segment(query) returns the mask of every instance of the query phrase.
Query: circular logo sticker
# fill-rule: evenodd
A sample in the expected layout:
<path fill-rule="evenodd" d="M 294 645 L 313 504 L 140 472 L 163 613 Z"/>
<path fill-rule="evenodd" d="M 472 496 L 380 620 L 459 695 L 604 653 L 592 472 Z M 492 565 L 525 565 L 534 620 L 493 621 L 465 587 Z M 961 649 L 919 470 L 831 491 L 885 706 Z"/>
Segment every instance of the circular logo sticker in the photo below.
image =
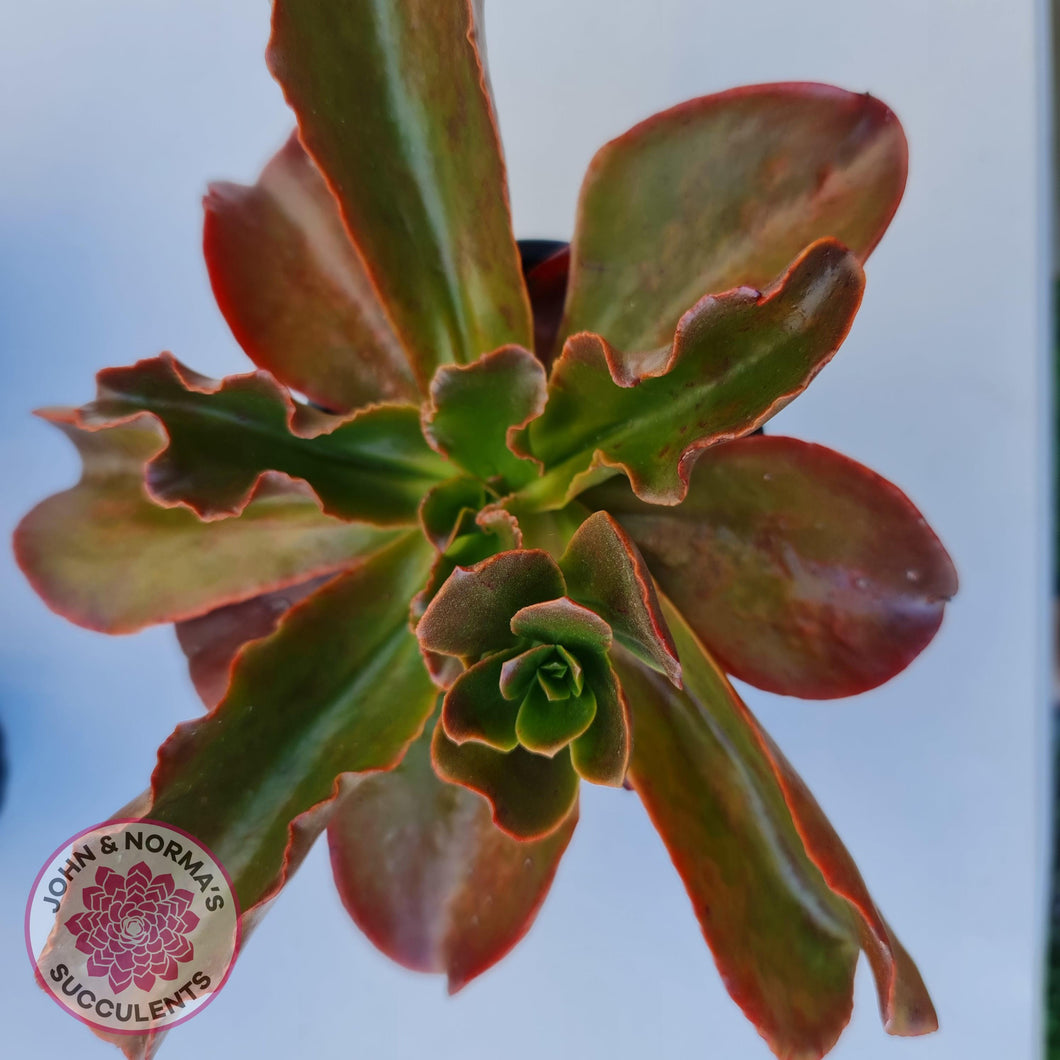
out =
<path fill-rule="evenodd" d="M 233 888 L 222 866 L 204 845 L 178 829 L 147 819 L 113 821 L 79 833 L 56 851 L 36 878 L 26 910 L 26 943 L 40 983 L 59 1005 L 84 1023 L 108 1032 L 137 1034 L 174 1026 L 198 1012 L 215 996 L 226 980 L 238 950 L 240 919 Z"/>

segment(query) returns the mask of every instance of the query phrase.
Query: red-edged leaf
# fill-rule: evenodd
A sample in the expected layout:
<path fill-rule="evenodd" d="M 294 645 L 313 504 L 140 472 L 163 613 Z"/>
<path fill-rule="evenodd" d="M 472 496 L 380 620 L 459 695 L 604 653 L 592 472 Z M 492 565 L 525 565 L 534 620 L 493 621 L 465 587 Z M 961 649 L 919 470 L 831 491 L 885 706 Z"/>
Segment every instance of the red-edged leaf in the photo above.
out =
<path fill-rule="evenodd" d="M 616 652 L 616 666 L 631 708 L 634 739 L 630 778 L 673 858 L 728 989 L 779 1058 L 817 1059 L 831 1048 L 849 1019 L 857 951 L 864 944 L 873 962 L 882 999 L 902 997 L 904 1024 L 885 1011 L 887 1029 L 919 1034 L 934 1028 L 932 1005 L 910 960 L 894 945 L 884 951 L 860 906 L 847 900 L 847 890 L 837 881 L 860 884 L 856 898 L 875 911 L 845 851 L 818 810 L 761 729 L 675 610 L 665 609 L 683 663 L 684 691 L 678 691 L 630 655 Z"/>
<path fill-rule="evenodd" d="M 438 780 L 430 761 L 431 732 L 427 731 L 410 749 L 396 770 L 364 778 L 340 803 L 327 833 L 337 888 L 347 910 L 369 939 L 385 954 L 414 971 L 446 973 L 452 994 L 506 955 L 530 929 L 577 823 L 577 806 L 553 833 L 537 841 L 519 842 L 493 825 L 486 800 L 463 787 Z"/>
<path fill-rule="evenodd" d="M 532 345 L 531 315 L 510 223 L 504 167 L 469 0 L 275 0 L 268 63 L 298 117 L 301 139 L 327 178 L 350 230 L 423 386 L 441 363 L 469 363 L 485 352 L 507 344 Z"/>
<path fill-rule="evenodd" d="M 213 850 L 231 875 L 242 909 L 248 911 L 282 886 L 292 822 L 307 811 L 335 797 L 339 774 L 387 769 L 398 762 L 432 710 L 436 694 L 421 661 L 415 639 L 408 629 L 408 602 L 426 575 L 431 549 L 418 533 L 408 534 L 290 609 L 273 635 L 249 645 L 240 652 L 225 699 L 207 717 L 180 726 L 161 748 L 152 783 L 152 802 L 144 816 L 185 829 Z"/>
<path fill-rule="evenodd" d="M 573 536 L 559 561 L 571 597 L 595 612 L 610 625 L 617 640 L 645 662 L 664 673 L 680 688 L 680 665 L 671 635 L 664 620 L 651 576 L 637 548 L 614 519 L 605 512 L 597 512 L 586 520 Z"/>
<path fill-rule="evenodd" d="M 152 502 L 144 488 L 145 466 L 165 447 L 165 436 L 154 418 L 143 414 L 115 427 L 88 430 L 78 427 L 76 410 L 51 410 L 41 414 L 70 437 L 83 458 L 83 476 L 77 486 L 46 499 L 25 516 L 14 533 L 15 556 L 28 579 L 50 608 L 79 625 L 109 633 L 129 633 L 150 624 L 182 620 L 349 566 L 360 555 L 392 539 L 393 533 L 325 516 L 315 495 L 304 485 L 274 474 L 261 479 L 240 517 L 206 523 L 185 508 L 163 508 Z"/>
<path fill-rule="evenodd" d="M 90 428 L 115 424 L 147 411 L 163 424 L 170 444 L 147 465 L 147 484 L 152 497 L 165 506 L 185 505 L 207 520 L 241 513 L 264 471 L 279 471 L 310 483 L 329 514 L 386 525 L 415 524 L 420 497 L 432 486 L 450 475 L 450 466 L 427 446 L 420 430 L 418 411 L 413 406 L 383 405 L 363 409 L 344 419 L 296 403 L 268 374 L 258 372 L 217 381 L 198 375 L 167 354 L 124 368 L 111 368 L 99 373 L 97 399 L 76 412 L 76 424 Z"/>
<path fill-rule="evenodd" d="M 569 339 L 550 376 L 548 406 L 518 439 L 530 454 L 542 460 L 549 472 L 524 490 L 524 502 L 557 507 L 615 467 L 625 472 L 638 496 L 655 504 L 676 504 L 684 497 L 694 457 L 706 446 L 753 430 L 798 395 L 837 351 L 851 324 L 861 299 L 865 277 L 855 257 L 837 242 L 824 240 L 808 248 L 773 287 L 764 293 L 745 288 L 706 297 L 682 317 L 671 346 L 646 352 L 619 352 L 597 335 L 584 333 Z"/>
<path fill-rule="evenodd" d="M 593 652 L 605 652 L 612 644 L 612 631 L 606 622 L 591 610 L 565 597 L 521 607 L 511 618 L 511 631 L 522 638 L 560 645 L 573 649 L 583 649 Z"/>
<path fill-rule="evenodd" d="M 817 84 L 766 84 L 695 99 L 648 119 L 601 149 L 592 161 L 582 189 L 571 256 L 571 273 L 563 336 L 584 330 L 601 333 L 611 345 L 628 350 L 648 350 L 669 342 L 679 317 L 702 296 L 742 285 L 762 288 L 773 280 L 804 246 L 824 237 L 835 237 L 863 261 L 878 242 L 896 210 L 905 185 L 908 147 L 898 121 L 887 107 L 871 97 Z"/>
<path fill-rule="evenodd" d="M 440 778 L 468 788 L 486 797 L 491 804 L 493 821 L 500 829 L 519 840 L 539 839 L 560 828 L 577 802 L 578 777 L 572 767 L 569 749 L 562 749 L 553 758 L 533 753 L 519 746 L 505 754 L 475 741 L 457 745 L 447 737 L 439 723 L 435 728 L 432 744 L 432 761 Z"/>
<path fill-rule="evenodd" d="M 416 627 L 417 635 L 424 650 L 475 660 L 486 653 L 514 646 L 517 639 L 510 626 L 511 618 L 520 608 L 562 596 L 564 588 L 563 578 L 554 560 L 545 552 L 538 550 L 519 550 L 500 553 L 481 562 L 469 569 L 456 568 L 433 598 Z"/>
<path fill-rule="evenodd" d="M 294 134 L 250 187 L 226 182 L 212 184 L 205 200 L 204 253 L 215 297 L 236 338 L 252 361 L 285 384 L 336 413 L 381 401 L 416 400 L 417 388 L 403 348 L 392 329 L 358 252 L 349 239 L 336 203 L 320 174 Z"/>
<path fill-rule="evenodd" d="M 591 688 L 585 687 L 579 695 L 560 699 L 553 699 L 540 681 L 531 685 L 518 711 L 516 727 L 519 743 L 529 751 L 551 757 L 582 735 L 591 725 L 597 713 L 596 698 Z"/>
<path fill-rule="evenodd" d="M 585 653 L 582 657 L 586 687 L 592 689 L 596 702 L 596 713 L 592 726 L 571 745 L 572 763 L 576 771 L 583 779 L 596 784 L 618 787 L 625 783 L 631 750 L 631 743 L 629 710 L 624 694 L 608 659 L 604 656 Z"/>
<path fill-rule="evenodd" d="M 212 709 L 223 699 L 230 681 L 232 664 L 243 645 L 271 634 L 285 613 L 333 578 L 334 573 L 322 576 L 237 603 L 224 606 L 200 616 L 176 623 L 175 632 L 181 649 L 187 658 L 190 676 L 197 692 L 207 708 Z"/>
<path fill-rule="evenodd" d="M 941 543 L 906 496 L 871 470 L 827 448 L 780 436 L 757 436 L 726 443 L 704 453 L 694 467 L 688 498 L 676 508 L 662 508 L 641 503 L 617 480 L 591 493 L 591 502 L 612 512 L 641 548 L 655 578 L 726 670 L 749 683 L 777 692 L 811 698 L 848 696 L 882 684 L 904 668 L 932 639 L 941 622 L 945 603 L 958 590 L 955 570 Z"/>
<path fill-rule="evenodd" d="M 503 666 L 516 655 L 517 648 L 491 654 L 459 675 L 445 695 L 442 709 L 441 722 L 449 739 L 458 744 L 476 741 L 506 752 L 517 746 L 516 723 L 518 705 L 505 698 L 500 687 Z"/>
<path fill-rule="evenodd" d="M 437 371 L 430 385 L 429 400 L 423 412 L 424 435 L 438 451 L 503 494 L 514 490 L 536 477 L 538 470 L 535 462 L 515 455 L 509 447 L 507 438 L 543 412 L 546 398 L 545 370 L 533 354 L 519 346 L 508 346 L 486 354 L 467 366 L 444 366 Z"/>

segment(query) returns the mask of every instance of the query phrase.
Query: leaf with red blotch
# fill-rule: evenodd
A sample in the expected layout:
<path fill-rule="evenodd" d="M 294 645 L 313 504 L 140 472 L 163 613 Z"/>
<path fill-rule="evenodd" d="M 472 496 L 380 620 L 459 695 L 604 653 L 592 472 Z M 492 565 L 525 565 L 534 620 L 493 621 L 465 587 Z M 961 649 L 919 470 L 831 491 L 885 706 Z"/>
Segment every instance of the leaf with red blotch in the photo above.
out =
<path fill-rule="evenodd" d="M 294 134 L 268 164 L 254 186 L 223 182 L 212 184 L 204 201 L 204 254 L 216 300 L 234 335 L 252 361 L 284 384 L 335 413 L 374 403 L 418 399 L 417 387 L 403 348 L 388 319 L 359 254 L 347 235 L 333 195 Z"/>
<path fill-rule="evenodd" d="M 207 523 L 185 508 L 164 508 L 152 502 L 144 489 L 145 467 L 165 447 L 166 437 L 155 418 L 142 414 L 113 427 L 87 429 L 77 426 L 77 410 L 50 410 L 41 414 L 67 434 L 81 453 L 83 468 L 80 483 L 39 503 L 17 526 L 13 540 L 17 561 L 35 590 L 53 610 L 81 626 L 109 633 L 131 633 L 147 625 L 185 619 L 350 566 L 362 554 L 378 548 L 393 538 L 395 533 L 326 516 L 309 487 L 272 473 L 260 480 L 241 516 Z"/>
<path fill-rule="evenodd" d="M 777 283 L 765 293 L 745 288 L 706 297 L 683 316 L 670 346 L 645 352 L 615 350 L 599 336 L 583 332 L 568 340 L 550 375 L 546 411 L 514 439 L 516 448 L 543 461 L 547 473 L 522 490 L 517 500 L 522 507 L 561 507 L 571 496 L 619 470 L 625 471 L 637 495 L 650 503 L 674 505 L 684 498 L 693 458 L 705 447 L 753 430 L 797 396 L 832 357 L 847 334 L 861 300 L 865 277 L 854 255 L 834 240 L 823 240 L 807 248 Z"/>
<path fill-rule="evenodd" d="M 865 948 L 877 980 L 886 1030 L 898 1034 L 924 1034 L 937 1028 L 933 1007 L 917 970 L 880 916 L 850 858 L 820 810 L 675 609 L 664 606 L 682 661 L 685 686 L 681 692 L 630 655 L 617 651 L 615 662 L 634 720 L 630 778 L 682 878 L 727 989 L 779 1057 L 817 1060 L 830 1050 L 848 1021 L 853 1002 L 853 978 L 859 946 Z"/>
<path fill-rule="evenodd" d="M 759 436 L 724 443 L 703 453 L 693 469 L 688 497 L 674 508 L 643 504 L 618 480 L 604 484 L 583 499 L 612 513 L 639 546 L 656 580 L 722 666 L 734 676 L 770 691 L 809 698 L 831 698 L 856 694 L 884 683 L 909 664 L 932 639 L 942 620 L 945 604 L 957 591 L 957 576 L 945 549 L 912 503 L 896 487 L 862 465 L 825 447 L 779 436 Z"/>
<path fill-rule="evenodd" d="M 907 171 L 907 144 L 898 120 L 885 105 L 870 96 L 823 85 L 791 83 L 750 86 L 692 100 L 649 118 L 601 148 L 590 165 L 581 193 L 571 255 L 569 291 L 561 336 L 592 330 L 622 350 L 647 350 L 668 343 L 681 315 L 701 297 L 743 285 L 763 289 L 808 244 L 829 236 L 848 246 L 862 263 L 880 240 L 901 200 Z"/>
<path fill-rule="evenodd" d="M 511 230 L 505 170 L 484 69 L 478 50 L 478 28 L 470 0 L 275 0 L 267 61 L 297 116 L 301 140 L 326 177 L 388 314 L 409 353 L 420 384 L 425 387 L 439 364 L 472 362 L 485 352 L 510 344 L 530 347 L 533 340 L 530 307 Z"/>
<path fill-rule="evenodd" d="M 167 433 L 170 444 L 147 464 L 147 487 L 153 498 L 164 506 L 185 505 L 205 519 L 225 518 L 241 513 L 263 472 L 278 471 L 307 482 L 321 499 L 326 512 L 342 518 L 384 525 L 414 525 L 422 494 L 452 473 L 444 459 L 430 449 L 421 433 L 418 409 L 410 405 L 376 405 L 339 418 L 296 403 L 267 373 L 257 372 L 216 381 L 198 375 L 167 354 L 128 367 L 107 369 L 99 373 L 97 399 L 76 412 L 76 424 L 90 428 L 116 424 L 146 411 L 157 418 Z"/>
<path fill-rule="evenodd" d="M 390 958 L 416 971 L 447 973 L 450 994 L 457 991 L 507 954 L 531 927 L 578 821 L 576 805 L 560 827 L 542 839 L 521 843 L 493 825 L 487 801 L 464 787 L 440 781 L 431 766 L 431 723 L 395 770 L 365 778 L 339 802 L 327 833 L 336 885 L 347 911 L 371 941 Z"/>

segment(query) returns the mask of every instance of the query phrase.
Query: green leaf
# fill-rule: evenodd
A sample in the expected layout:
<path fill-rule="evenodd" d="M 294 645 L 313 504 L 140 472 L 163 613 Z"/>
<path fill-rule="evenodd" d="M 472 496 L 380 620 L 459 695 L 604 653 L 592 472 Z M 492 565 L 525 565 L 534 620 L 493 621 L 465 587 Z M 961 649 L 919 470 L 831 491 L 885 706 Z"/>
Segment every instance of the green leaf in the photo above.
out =
<path fill-rule="evenodd" d="M 604 511 L 591 515 L 575 533 L 559 561 L 571 598 L 595 612 L 609 624 L 617 640 L 644 662 L 668 676 L 680 688 L 680 665 L 671 635 L 663 618 L 651 575 L 637 548 L 615 520 Z"/>
<path fill-rule="evenodd" d="M 542 412 L 545 406 L 546 384 L 544 368 L 532 353 L 520 347 L 508 346 L 486 354 L 467 366 L 445 366 L 439 369 L 431 383 L 429 403 L 424 411 L 424 434 L 438 451 L 491 486 L 501 495 L 511 492 L 535 478 L 539 471 L 533 461 L 516 456 L 508 446 L 508 437 Z"/>
<path fill-rule="evenodd" d="M 515 725 L 519 743 L 528 750 L 541 755 L 552 756 L 584 733 L 592 724 L 597 708 L 595 696 L 587 686 L 580 695 L 561 699 L 551 699 L 540 683 L 534 682 L 530 687 L 519 709 Z"/>
<path fill-rule="evenodd" d="M 602 148 L 591 162 L 581 193 L 572 252 L 570 284 L 562 336 L 586 330 L 601 334 L 611 345 L 624 350 L 649 350 L 669 342 L 681 314 L 703 296 L 741 286 L 765 288 L 808 243 L 834 236 L 863 262 L 881 237 L 896 210 L 906 182 L 907 145 L 900 125 L 890 109 L 871 97 L 816 84 L 768 84 L 738 89 L 686 102 L 647 120 Z"/>
<path fill-rule="evenodd" d="M 612 631 L 606 622 L 592 611 L 567 598 L 563 597 L 523 607 L 514 614 L 511 620 L 511 631 L 521 638 L 593 652 L 604 652 L 610 648 L 612 641 Z"/>
<path fill-rule="evenodd" d="M 262 473 L 273 469 L 306 481 L 315 490 L 328 514 L 384 525 L 415 524 L 420 499 L 429 488 L 450 475 L 451 468 L 424 442 L 417 411 L 413 406 L 383 405 L 364 409 L 347 418 L 335 417 L 296 403 L 264 372 L 232 377 L 219 383 L 198 375 L 167 354 L 126 368 L 111 368 L 99 373 L 97 400 L 79 411 L 78 424 L 90 427 L 113 424 L 145 411 L 157 416 L 169 436 L 169 445 L 148 464 L 147 484 L 152 497 L 165 506 L 185 505 L 207 520 L 241 513 Z"/>
<path fill-rule="evenodd" d="M 560 596 L 564 593 L 564 583 L 558 567 L 547 553 L 539 550 L 519 550 L 499 553 L 468 569 L 456 568 L 431 601 L 416 627 L 417 635 L 423 649 L 474 661 L 487 653 L 512 647 L 517 639 L 510 626 L 512 616 L 522 607 Z"/>
<path fill-rule="evenodd" d="M 593 653 L 583 653 L 582 658 L 586 687 L 592 689 L 596 702 L 596 714 L 591 726 L 571 744 L 571 756 L 574 769 L 583 779 L 596 784 L 618 787 L 625 783 L 631 750 L 629 707 L 608 657 Z"/>
<path fill-rule="evenodd" d="M 441 722 L 449 739 L 460 745 L 468 741 L 477 741 L 503 751 L 510 751 L 517 745 L 516 722 L 518 707 L 502 695 L 500 684 L 503 666 L 515 656 L 518 648 L 492 654 L 460 674 L 446 694 L 443 703 Z"/>
<path fill-rule="evenodd" d="M 579 695 L 583 682 L 581 678 L 582 669 L 580 664 L 564 650 L 550 644 L 541 644 L 530 648 L 504 662 L 501 671 L 499 685 L 502 696 L 507 700 L 522 700 L 536 680 L 540 667 L 559 657 L 568 667 L 577 682 Z"/>
<path fill-rule="evenodd" d="M 438 780 L 430 761 L 431 732 L 429 727 L 394 771 L 366 777 L 339 803 L 328 831 L 332 867 L 339 893 L 352 918 L 379 949 L 402 965 L 421 972 L 447 972 L 450 993 L 454 993 L 510 952 L 532 925 L 577 823 L 576 805 L 556 830 L 541 840 L 520 842 L 503 833 L 491 821 L 487 801 L 465 788 Z"/>
<path fill-rule="evenodd" d="M 215 852 L 231 875 L 244 914 L 283 885 L 292 821 L 335 796 L 339 774 L 386 769 L 397 763 L 430 714 L 436 697 L 408 625 L 408 601 L 427 573 L 431 549 L 418 533 L 407 535 L 332 582 L 289 611 L 274 634 L 247 646 L 239 656 L 226 697 L 208 717 L 180 726 L 160 750 L 152 785 L 152 803 L 144 816 L 188 830 Z"/>
<path fill-rule="evenodd" d="M 884 683 L 901 670 L 930 642 L 942 620 L 945 603 L 957 590 L 956 572 L 942 545 L 904 493 L 869 469 L 827 448 L 780 436 L 758 436 L 722 444 L 703 453 L 693 469 L 688 497 L 678 506 L 666 509 L 641 503 L 619 482 L 608 483 L 583 498 L 615 514 L 642 550 L 654 577 L 722 666 L 740 679 L 775 692 L 817 699 L 852 695 Z"/>
<path fill-rule="evenodd" d="M 875 933 L 879 923 L 846 897 L 856 892 L 838 884 L 845 871 L 857 875 L 847 854 L 807 793 L 801 801 L 790 796 L 804 791 L 744 705 L 674 609 L 665 609 L 683 663 L 684 691 L 677 690 L 630 655 L 616 651 L 615 663 L 632 711 L 634 741 L 630 777 L 681 876 L 728 990 L 779 1057 L 819 1058 L 831 1048 L 849 1019 L 858 946 L 863 943 L 874 965 L 888 1029 L 917 1034 L 932 1029 L 932 1006 L 910 961 L 892 944 L 886 955 Z M 918 1010 L 918 1024 L 897 1016 L 894 999 L 900 998 L 904 1018 Z M 857 899 L 876 912 L 862 886 Z"/>
<path fill-rule="evenodd" d="M 850 327 L 862 295 L 864 275 L 854 256 L 838 243 L 826 239 L 806 249 L 774 287 L 763 294 L 745 287 L 703 300 L 682 317 L 671 347 L 644 353 L 616 351 L 598 336 L 585 333 L 569 339 L 550 376 L 548 405 L 543 415 L 531 423 L 520 442 L 547 466 L 548 474 L 523 490 L 523 502 L 557 507 L 593 482 L 588 472 L 618 468 L 626 473 L 638 497 L 655 504 L 677 504 L 684 496 L 695 455 L 709 445 L 753 430 L 798 395 L 835 353 Z"/>
<path fill-rule="evenodd" d="M 154 623 L 178 621 L 350 566 L 358 556 L 383 546 L 395 533 L 327 517 L 309 488 L 274 474 L 261 479 L 239 517 L 206 523 L 185 508 L 162 508 L 150 500 L 144 488 L 145 466 L 165 447 L 165 435 L 154 418 L 143 414 L 112 428 L 79 428 L 77 410 L 56 410 L 40 414 L 65 432 L 79 450 L 84 465 L 81 480 L 75 487 L 47 498 L 26 515 L 13 534 L 17 561 L 35 590 L 53 610 L 81 626 L 109 633 L 130 633 Z"/>
<path fill-rule="evenodd" d="M 215 297 L 237 340 L 253 362 L 283 382 L 334 413 L 382 401 L 418 399 L 417 388 L 403 348 L 381 305 L 358 251 L 349 240 L 335 201 L 324 180 L 294 134 L 264 169 L 256 185 L 213 183 L 205 199 L 204 253 Z"/>
<path fill-rule="evenodd" d="M 533 340 L 529 303 L 511 230 L 504 163 L 467 0 L 275 0 L 268 63 L 298 117 L 302 141 L 324 173 L 423 387 L 440 364 L 472 362 L 486 352 L 511 343 L 529 348 Z"/>
<path fill-rule="evenodd" d="M 565 748 L 552 757 L 536 754 L 518 746 L 505 754 L 475 741 L 458 745 L 449 739 L 440 723 L 435 729 L 432 745 L 432 761 L 440 778 L 468 788 L 486 797 L 492 808 L 492 819 L 499 828 L 514 838 L 525 841 L 539 839 L 561 827 L 577 802 L 578 777 L 571 765 L 569 750 Z"/>

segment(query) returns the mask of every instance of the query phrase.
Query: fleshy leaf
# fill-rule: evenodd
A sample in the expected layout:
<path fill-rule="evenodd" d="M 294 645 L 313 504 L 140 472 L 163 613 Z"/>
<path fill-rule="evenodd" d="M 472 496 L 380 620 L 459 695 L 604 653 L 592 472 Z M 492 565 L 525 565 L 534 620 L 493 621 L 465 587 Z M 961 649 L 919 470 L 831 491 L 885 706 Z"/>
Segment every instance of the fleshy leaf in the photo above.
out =
<path fill-rule="evenodd" d="M 499 683 L 501 694 L 508 700 L 522 700 L 536 677 L 539 667 L 557 656 L 557 648 L 549 644 L 539 644 L 504 662 Z M 580 664 L 564 650 L 564 660 L 572 670 L 577 667 L 580 685 Z"/>
<path fill-rule="evenodd" d="M 242 645 L 272 634 L 284 614 L 333 578 L 335 574 L 328 574 L 320 577 L 216 609 L 198 617 L 179 622 L 175 626 L 175 632 L 181 649 L 187 658 L 190 677 L 197 692 L 207 708 L 213 709 L 223 698 L 230 682 L 232 665 Z"/>
<path fill-rule="evenodd" d="M 571 598 L 594 611 L 610 625 L 616 639 L 641 659 L 666 675 L 680 688 L 680 665 L 671 635 L 663 618 L 651 575 L 637 548 L 614 519 L 602 510 L 588 518 L 575 533 L 559 561 Z"/>
<path fill-rule="evenodd" d="M 760 436 L 724 443 L 705 452 L 694 466 L 688 497 L 678 507 L 662 508 L 641 503 L 616 479 L 584 498 L 614 513 L 640 547 L 656 580 L 725 669 L 745 681 L 775 692 L 811 698 L 827 698 L 857 694 L 885 682 L 906 666 L 930 642 L 941 622 L 945 603 L 957 590 L 957 577 L 946 551 L 912 503 L 896 487 L 863 466 L 827 448 L 780 436 Z"/>
<path fill-rule="evenodd" d="M 378 402 L 418 399 L 417 387 L 402 346 L 386 316 L 359 254 L 349 239 L 333 196 L 294 134 L 264 169 L 256 185 L 213 183 L 205 200 L 204 253 L 215 297 L 236 338 L 252 361 L 282 382 L 335 413 Z"/>
<path fill-rule="evenodd" d="M 540 684 L 535 682 L 530 687 L 518 711 L 516 730 L 520 744 L 529 750 L 538 754 L 552 756 L 586 731 L 592 723 L 597 709 L 595 696 L 591 688 L 586 687 L 580 695 L 561 699 L 551 699 Z"/>
<path fill-rule="evenodd" d="M 372 942 L 388 956 L 414 971 L 447 973 L 450 993 L 454 993 L 507 954 L 531 927 L 578 821 L 576 806 L 557 829 L 539 841 L 519 842 L 493 825 L 486 800 L 461 786 L 446 783 L 437 778 L 430 761 L 431 729 L 426 730 L 394 771 L 366 777 L 340 801 L 327 833 L 336 885 L 346 909 Z"/>
<path fill-rule="evenodd" d="M 596 700 L 596 714 L 592 725 L 571 746 L 572 765 L 582 778 L 593 783 L 617 787 L 625 783 L 631 750 L 629 709 L 622 689 L 606 656 L 587 653 L 582 656 L 586 687 L 592 689 Z"/>
<path fill-rule="evenodd" d="M 328 517 L 309 487 L 274 474 L 261 479 L 241 516 L 216 522 L 204 522 L 185 508 L 162 508 L 150 500 L 144 489 L 145 465 L 165 446 L 165 436 L 154 418 L 143 414 L 114 427 L 89 430 L 76 426 L 76 410 L 51 410 L 41 414 L 67 434 L 81 453 L 84 468 L 78 485 L 46 499 L 25 516 L 14 533 L 14 551 L 24 574 L 49 607 L 77 624 L 107 633 L 131 633 L 149 624 L 178 621 L 350 566 L 359 555 L 384 545 L 395 533 Z"/>
<path fill-rule="evenodd" d="M 210 847 L 227 868 L 244 912 L 273 894 L 282 884 L 292 821 L 335 796 L 339 774 L 387 769 L 397 763 L 432 711 L 436 695 L 407 624 L 408 601 L 426 574 L 431 549 L 417 532 L 400 539 L 291 609 L 271 636 L 247 646 L 239 656 L 226 697 L 209 716 L 180 726 L 160 749 L 147 817 L 182 828 Z"/>
<path fill-rule="evenodd" d="M 539 550 L 507 551 L 489 558 L 468 569 L 457 567 L 431 601 L 415 629 L 424 650 L 475 660 L 487 653 L 514 646 L 516 638 L 510 627 L 511 618 L 520 608 L 563 595 L 564 585 L 559 568 L 547 553 Z"/>
<path fill-rule="evenodd" d="M 898 994 L 921 1005 L 920 1032 L 931 1030 L 931 1004 L 911 963 L 870 944 L 866 919 L 830 881 L 844 874 L 850 859 L 821 814 L 809 824 L 815 841 L 804 840 L 806 809 L 786 796 L 797 782 L 778 768 L 769 743 L 748 710 L 672 608 L 665 609 L 683 663 L 684 691 L 678 691 L 627 653 L 616 652 L 616 667 L 631 707 L 634 739 L 630 777 L 681 876 L 728 990 L 779 1057 L 820 1058 L 831 1048 L 849 1019 L 857 951 L 864 938 L 883 998 Z M 884 1013 L 889 1030 L 897 1025 Z"/>
<path fill-rule="evenodd" d="M 835 353 L 848 331 L 861 299 L 865 277 L 855 257 L 835 241 L 824 240 L 808 248 L 765 294 L 745 287 L 704 298 L 682 317 L 671 347 L 644 353 L 616 351 L 597 335 L 584 333 L 569 339 L 550 376 L 548 405 L 543 415 L 531 423 L 520 442 L 550 470 L 522 492 L 543 506 L 560 506 L 576 491 L 591 484 L 584 474 L 597 467 L 625 470 L 637 495 L 654 504 L 676 504 L 684 497 L 692 462 L 702 448 L 753 430 L 798 395 Z"/>
<path fill-rule="evenodd" d="M 334 417 L 295 402 L 267 374 L 258 372 L 214 382 L 191 371 L 167 354 L 126 367 L 99 372 L 97 400 L 78 411 L 78 424 L 89 427 L 110 425 L 147 411 L 164 425 L 170 444 L 148 464 L 147 483 L 152 497 L 165 506 L 185 505 L 207 520 L 241 513 L 261 474 L 272 469 L 309 482 L 320 498 L 328 514 L 385 525 L 414 524 L 421 495 L 451 473 L 445 461 L 428 447 L 420 430 L 418 412 L 413 406 L 383 405 L 361 410 L 348 418 Z"/>
<path fill-rule="evenodd" d="M 486 493 L 482 483 L 470 476 L 457 476 L 432 488 L 424 497 L 419 507 L 419 518 L 425 534 L 440 552 L 444 552 L 460 534 L 473 531 L 476 516 L 486 502 Z"/>
<path fill-rule="evenodd" d="M 703 296 L 744 285 L 762 289 L 808 244 L 832 236 L 864 261 L 884 233 L 901 199 L 907 170 L 907 145 L 899 122 L 885 105 L 871 97 L 817 84 L 765 84 L 696 99 L 655 115 L 603 147 L 592 161 L 580 195 L 563 336 L 586 330 L 600 333 L 613 346 L 628 350 L 649 350 L 668 342 L 682 313 Z"/>
<path fill-rule="evenodd" d="M 566 820 L 577 800 L 578 778 L 572 766 L 568 749 L 563 749 L 552 758 L 530 752 L 519 746 L 504 754 L 480 743 L 470 742 L 458 745 L 450 741 L 439 723 L 435 729 L 432 745 L 432 760 L 439 777 L 477 792 L 490 800 L 494 824 L 514 838 L 522 840 L 538 839 L 555 831 Z"/>
<path fill-rule="evenodd" d="M 423 387 L 441 363 L 470 363 L 486 352 L 511 343 L 529 348 L 533 341 L 530 309 L 511 228 L 504 164 L 468 0 L 275 0 L 268 63 L 298 117 L 301 139 L 325 175 Z"/>
<path fill-rule="evenodd" d="M 442 721 L 446 734 L 454 743 L 462 744 L 468 741 L 477 741 L 503 751 L 510 751 L 517 745 L 516 722 L 518 707 L 503 696 L 500 687 L 502 668 L 515 654 L 515 650 L 496 652 L 472 666 L 460 675 L 446 694 L 443 702 Z"/>
<path fill-rule="evenodd" d="M 544 410 L 546 396 L 545 370 L 533 354 L 517 345 L 496 350 L 465 366 L 442 366 L 431 381 L 428 404 L 423 412 L 424 433 L 433 446 L 460 466 L 504 493 L 513 491 L 536 477 L 538 470 L 534 462 L 515 455 L 508 446 L 508 434 L 523 427 Z"/>
<path fill-rule="evenodd" d="M 611 646 L 612 632 L 607 623 L 594 612 L 565 597 L 526 606 L 518 610 L 511 619 L 511 629 L 518 637 L 594 652 L 604 652 Z"/>

